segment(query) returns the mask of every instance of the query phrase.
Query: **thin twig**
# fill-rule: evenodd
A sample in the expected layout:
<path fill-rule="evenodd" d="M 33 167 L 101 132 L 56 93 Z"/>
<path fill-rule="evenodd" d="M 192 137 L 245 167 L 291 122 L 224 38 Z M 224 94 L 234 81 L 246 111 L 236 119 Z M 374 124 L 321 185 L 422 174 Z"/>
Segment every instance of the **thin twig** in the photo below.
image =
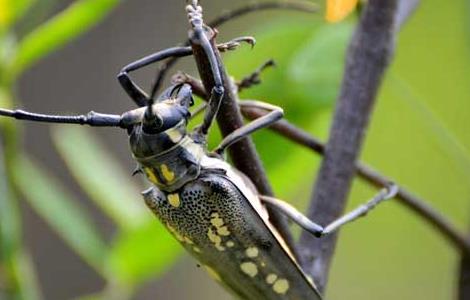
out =
<path fill-rule="evenodd" d="M 438 231 L 442 236 L 453 244 L 453 246 L 461 252 L 470 255 L 470 240 L 466 238 L 454 224 L 430 205 L 424 200 L 414 195 L 403 187 L 400 187 L 396 199 L 423 219 Z M 318 139 L 312 136 L 307 132 L 299 128 L 285 120 L 280 120 L 269 128 L 297 144 L 302 145 L 323 156 L 325 145 Z M 380 188 L 384 186 L 389 182 L 397 182 L 394 180 L 381 174 L 365 164 L 358 162 L 355 167 L 357 175 L 366 182 L 376 187 Z M 265 115 L 267 112 L 257 108 L 242 106 L 241 110 L 244 116 L 249 119 L 255 119 Z"/>
<path fill-rule="evenodd" d="M 207 23 L 208 27 L 214 28 L 222 25 L 231 20 L 253 12 L 276 9 L 300 11 L 312 13 L 318 10 L 317 6 L 307 1 L 269 1 L 271 2 L 252 3 L 247 5 L 224 13 Z M 154 98 L 167 73 L 170 69 L 180 58 L 174 57 L 167 60 L 158 67 L 154 82 L 152 85 L 150 94 L 152 99 Z M 190 44 L 189 40 L 187 40 L 182 44 L 185 46 L 189 46 Z"/>
<path fill-rule="evenodd" d="M 359 155 L 377 93 L 394 48 L 395 19 L 397 0 L 370 0 L 365 7 L 361 19 L 349 45 L 346 61 L 346 66 L 339 98 L 333 119 L 330 135 L 317 179 L 314 185 L 311 201 L 307 215 L 320 224 L 327 224 L 337 218 L 343 213 L 355 171 L 355 164 Z M 303 232 L 300 239 L 299 248 L 302 266 L 307 273 L 312 276 L 321 292 L 325 290 L 332 258 L 334 254 L 338 233 L 321 239 L 317 239 L 308 234 Z"/>

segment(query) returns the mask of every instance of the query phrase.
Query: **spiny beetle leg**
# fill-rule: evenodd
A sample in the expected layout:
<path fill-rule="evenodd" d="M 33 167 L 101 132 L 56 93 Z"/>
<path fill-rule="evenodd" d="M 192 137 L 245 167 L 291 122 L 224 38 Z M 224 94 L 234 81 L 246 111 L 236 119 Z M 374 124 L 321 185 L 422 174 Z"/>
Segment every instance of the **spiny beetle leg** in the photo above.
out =
<path fill-rule="evenodd" d="M 128 73 L 132 71 L 137 70 L 148 65 L 165 59 L 171 57 L 182 57 L 192 55 L 192 51 L 191 47 L 174 47 L 164 50 L 160 51 L 145 57 L 134 62 L 124 67 L 118 75 L 118 79 L 120 83 L 123 88 L 139 107 L 146 106 L 149 99 L 148 95 L 134 82 L 133 82 Z"/>
<path fill-rule="evenodd" d="M 211 72 L 214 82 L 214 87 L 212 88 L 208 102 L 208 106 L 205 112 L 204 119 L 202 125 L 196 129 L 195 135 L 199 136 L 203 138 L 206 136 L 219 109 L 224 93 L 224 89 L 222 79 L 214 50 L 203 26 L 202 15 L 202 8 L 197 5 L 197 1 L 193 1 L 192 4 L 187 6 L 188 18 L 193 28 L 193 32 L 190 38 L 191 42 L 191 45 L 200 45 L 202 48 L 210 65 Z"/>

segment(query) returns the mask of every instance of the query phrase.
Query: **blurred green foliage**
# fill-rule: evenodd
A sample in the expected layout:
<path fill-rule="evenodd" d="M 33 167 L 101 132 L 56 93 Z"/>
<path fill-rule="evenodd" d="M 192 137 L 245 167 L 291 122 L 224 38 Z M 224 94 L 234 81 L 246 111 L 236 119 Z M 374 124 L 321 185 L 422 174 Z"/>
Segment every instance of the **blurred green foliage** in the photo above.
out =
<path fill-rule="evenodd" d="M 417 13 L 405 27 L 401 34 L 395 59 L 382 88 L 364 150 L 363 159 L 428 200 L 465 229 L 469 214 L 470 187 L 467 179 L 470 172 L 470 138 L 468 122 L 470 115 L 470 87 L 467 81 L 470 76 L 469 33 L 467 27 L 468 7 L 464 0 L 449 2 L 430 0 L 423 2 Z M 23 193 L 31 206 L 67 244 L 105 279 L 108 285 L 103 292 L 82 299 L 109 298 L 110 287 L 130 297 L 142 283 L 166 272 L 181 253 L 181 248 L 147 211 L 136 205 L 140 191 L 111 155 L 110 151 L 93 137 L 92 130 L 57 125 L 52 131 L 54 144 L 77 182 L 93 202 L 117 227 L 116 233 L 108 243 L 93 225 L 87 211 L 77 205 L 74 196 L 40 166 L 20 151 L 12 161 L 14 165 L 0 162 L 0 193 L 7 196 L 0 199 L 0 220 L 2 247 L 20 236 L 18 214 L 12 190 L 16 187 Z M 422 221 L 396 203 L 384 204 L 366 219 L 344 229 L 331 276 L 327 299 L 447 299 L 453 294 L 458 253 Z M 335 25 L 327 25 L 318 17 L 296 15 L 258 24 L 252 31 L 258 42 L 254 50 L 244 49 L 228 55 L 226 60 L 229 73 L 239 79 L 269 58 L 276 59 L 277 67 L 262 74 L 263 84 L 242 93 L 241 98 L 267 101 L 284 107 L 287 119 L 326 140 L 333 105 L 339 90 L 347 44 L 354 27 L 354 19 Z M 18 75 L 40 59 L 91 27 L 104 17 L 120 1 L 114 0 L 78 1 L 16 42 L 12 26 L 34 1 L 0 1 L 0 27 L 1 61 L 0 107 L 13 106 L 12 88 Z M 306 207 L 319 160 L 317 156 L 269 132 L 255 133 L 256 144 L 262 156 L 277 194 L 301 208 Z M 12 277 L 21 273 L 24 279 L 34 273 L 22 246 L 11 247 L 10 256 L 1 256 L 2 264 L 10 265 L 7 261 L 22 258 L 11 265 Z M 372 189 L 357 181 L 351 196 L 350 206 L 355 206 L 373 193 Z M 40 295 L 31 279 L 28 287 L 15 286 L 18 297 L 37 299 Z M 3 121 L 1 129 L 6 133 L 13 123 Z M 72 137 L 77 142 L 71 146 L 63 136 Z M 11 159 L 8 149 L 0 157 Z M 215 144 L 219 136 L 215 133 L 210 144 Z M 11 135 L 6 134 L 5 143 L 11 142 Z"/>

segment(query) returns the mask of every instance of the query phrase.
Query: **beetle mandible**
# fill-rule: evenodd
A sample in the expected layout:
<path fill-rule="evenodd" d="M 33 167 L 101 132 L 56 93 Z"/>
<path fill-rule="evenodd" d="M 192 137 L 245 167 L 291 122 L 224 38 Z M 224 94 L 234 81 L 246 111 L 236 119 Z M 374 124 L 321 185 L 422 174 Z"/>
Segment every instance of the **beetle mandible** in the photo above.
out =
<path fill-rule="evenodd" d="M 185 6 L 191 28 L 190 43 L 200 45 L 210 64 L 214 83 L 201 125 L 191 132 L 186 131 L 191 115 L 189 109 L 193 102 L 191 86 L 185 83 L 178 83 L 169 87 L 155 100 L 140 89 L 129 76 L 130 72 L 167 58 L 193 55 L 192 47 L 174 47 L 152 54 L 124 67 L 117 78 L 126 92 L 140 108 L 116 115 L 91 112 L 86 115 L 69 116 L 44 115 L 18 110 L 0 109 L 0 115 L 20 119 L 43 122 L 77 124 L 94 126 L 119 127 L 127 130 L 133 157 L 138 163 L 139 169 L 154 186 L 143 192 L 146 204 L 188 252 L 195 257 L 213 278 L 242 299 L 322 299 L 313 281 L 303 272 L 291 250 L 271 223 L 265 205 L 270 205 L 316 236 L 320 237 L 334 231 L 344 224 L 364 215 L 378 203 L 393 196 L 397 192 L 394 185 L 388 186 L 367 203 L 325 227 L 314 223 L 287 203 L 271 197 L 259 195 L 254 186 L 246 176 L 234 168 L 222 158 L 226 148 L 257 130 L 267 127 L 283 117 L 283 110 L 276 106 L 260 102 L 245 103 L 271 112 L 236 130 L 224 138 L 216 149 L 209 151 L 206 146 L 206 136 L 213 122 L 224 94 L 224 90 L 213 47 L 204 33 L 208 28 L 203 22 L 202 9 L 196 0 Z M 218 46 L 224 49 L 234 47 L 241 41 L 250 39 L 243 38 Z"/>

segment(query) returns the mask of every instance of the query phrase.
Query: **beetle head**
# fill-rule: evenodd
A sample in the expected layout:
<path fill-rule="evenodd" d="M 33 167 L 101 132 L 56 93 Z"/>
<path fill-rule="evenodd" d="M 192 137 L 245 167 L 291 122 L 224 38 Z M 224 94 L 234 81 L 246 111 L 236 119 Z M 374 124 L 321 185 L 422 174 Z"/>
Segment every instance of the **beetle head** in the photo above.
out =
<path fill-rule="evenodd" d="M 129 128 L 131 149 L 136 159 L 154 156 L 166 151 L 180 142 L 186 135 L 186 128 L 188 120 L 190 116 L 189 108 L 193 103 L 191 87 L 186 84 L 179 84 L 171 86 L 167 89 L 159 96 L 154 104 L 128 112 L 123 117 L 127 123 L 134 124 Z"/>

